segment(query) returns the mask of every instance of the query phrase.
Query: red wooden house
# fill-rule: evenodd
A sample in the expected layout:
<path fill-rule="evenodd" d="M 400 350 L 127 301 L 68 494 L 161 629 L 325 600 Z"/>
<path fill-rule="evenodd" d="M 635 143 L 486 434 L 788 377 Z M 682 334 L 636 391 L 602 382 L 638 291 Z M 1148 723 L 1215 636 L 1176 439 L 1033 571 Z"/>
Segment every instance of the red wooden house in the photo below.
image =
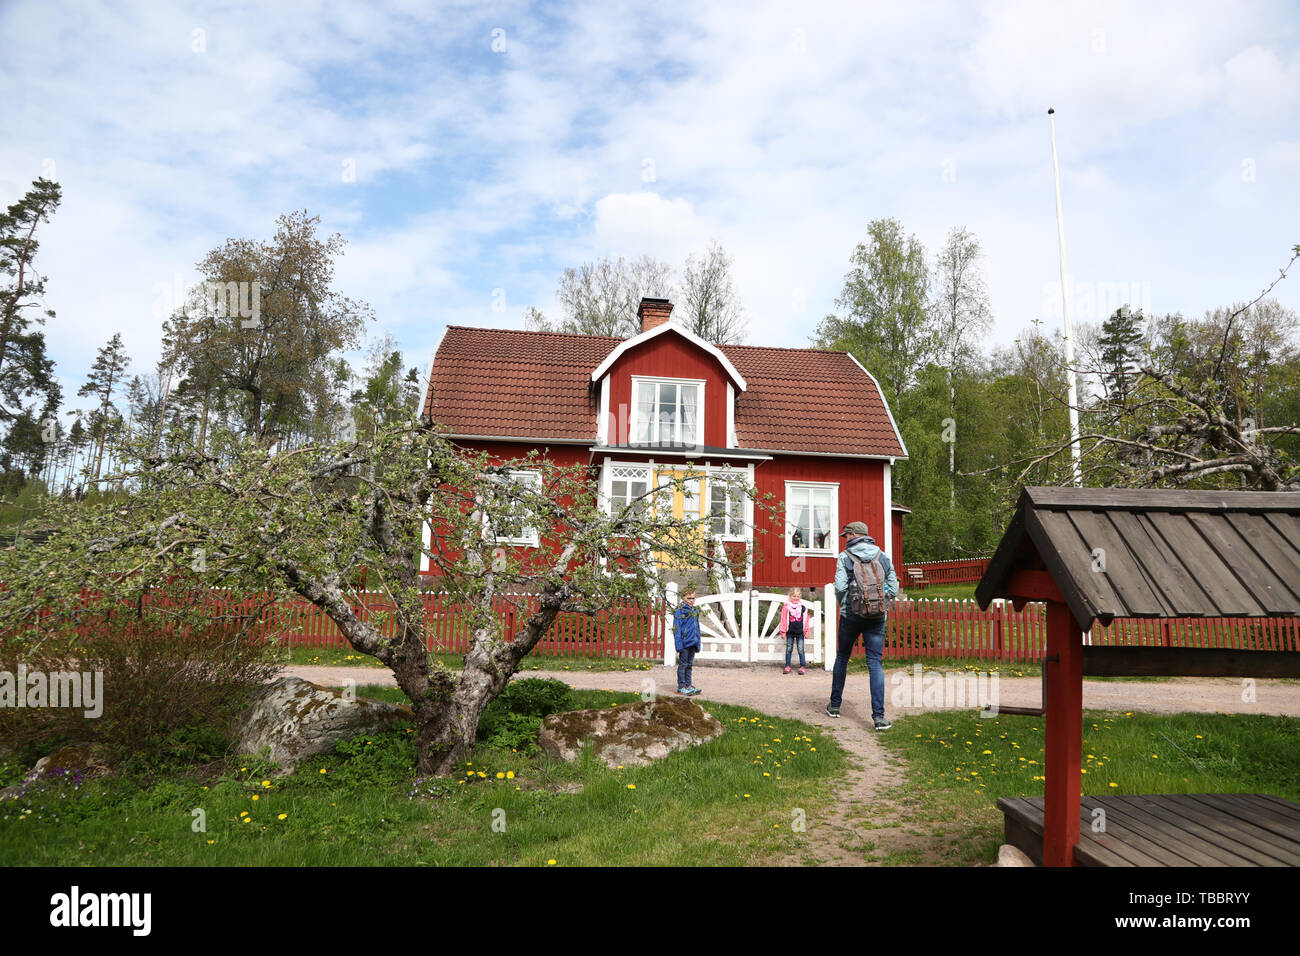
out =
<path fill-rule="evenodd" d="M 843 524 L 864 520 L 879 544 L 898 562 L 901 552 L 892 518 L 891 468 L 907 452 L 876 379 L 848 353 L 804 349 L 709 344 L 670 321 L 672 303 L 647 297 L 640 303 L 641 333 L 629 339 L 557 333 L 448 327 L 434 357 L 424 410 L 458 442 L 510 460 L 537 448 L 556 462 L 589 464 L 598 476 L 600 494 L 613 508 L 655 487 L 666 473 L 690 478 L 685 492 L 675 495 L 674 513 L 710 518 L 711 530 L 730 549 L 748 551 L 746 579 L 756 587 L 821 586 L 832 579 Z M 770 528 L 773 520 L 760 510 L 757 525 L 781 533 L 754 535 L 754 505 L 730 491 L 724 477 L 736 474 L 785 506 L 785 528 Z M 537 535 L 526 530 L 502 542 L 519 547 L 538 547 Z"/>

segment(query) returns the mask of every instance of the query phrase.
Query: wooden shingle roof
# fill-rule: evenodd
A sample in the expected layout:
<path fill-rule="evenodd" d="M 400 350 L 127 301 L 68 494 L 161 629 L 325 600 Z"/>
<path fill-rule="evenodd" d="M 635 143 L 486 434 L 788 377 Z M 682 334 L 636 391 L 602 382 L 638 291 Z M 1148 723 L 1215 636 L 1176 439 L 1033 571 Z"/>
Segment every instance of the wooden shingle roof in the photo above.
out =
<path fill-rule="evenodd" d="M 1090 630 L 1094 619 L 1106 624 L 1118 617 L 1300 616 L 1300 494 L 1285 492 L 1239 492 L 1025 487 L 1011 523 L 975 592 L 980 605 L 986 608 L 993 598 L 1012 596 L 1014 577 L 1021 571 L 1049 573 L 1082 631 Z"/>

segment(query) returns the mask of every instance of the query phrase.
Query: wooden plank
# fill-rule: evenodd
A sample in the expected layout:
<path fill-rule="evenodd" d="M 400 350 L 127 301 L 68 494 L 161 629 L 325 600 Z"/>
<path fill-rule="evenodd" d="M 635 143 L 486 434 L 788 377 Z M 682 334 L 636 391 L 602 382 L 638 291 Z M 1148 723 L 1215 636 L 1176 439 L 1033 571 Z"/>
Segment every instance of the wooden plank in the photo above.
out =
<path fill-rule="evenodd" d="M 1093 573 L 1091 546 L 1080 534 L 1078 529 L 1066 514 L 1051 512 L 1030 512 L 1026 519 L 1026 526 L 1040 556 L 1063 593 L 1081 631 L 1089 630 L 1095 617 L 1104 616 L 1107 620 L 1124 604 L 1105 574 Z"/>
<path fill-rule="evenodd" d="M 1300 606 L 1284 583 L 1258 557 L 1227 519 L 1227 516 L 1193 513 L 1186 517 L 1213 548 L 1243 589 L 1269 614 L 1285 614 L 1300 610 Z"/>
<path fill-rule="evenodd" d="M 1075 508 L 1087 510 L 1148 510 L 1171 511 L 1193 510 L 1222 512 L 1230 510 L 1300 513 L 1300 503 L 1288 492 L 1196 491 L 1153 489 L 1103 489 L 1033 486 L 1024 488 L 1022 495 L 1036 508 Z"/>
<path fill-rule="evenodd" d="M 1300 653 L 1292 651 L 1257 651 L 1228 648 L 1162 647 L 1118 645 L 1092 645 L 1083 648 L 1083 673 L 1087 676 L 1217 676 L 1267 678 L 1300 678 Z"/>
<path fill-rule="evenodd" d="M 1192 847 L 1184 846 L 1176 842 L 1169 846 L 1168 835 L 1130 814 L 1126 814 L 1113 807 L 1100 803 L 1099 798 L 1091 797 L 1083 800 L 1090 822 L 1092 810 L 1099 806 L 1106 810 L 1106 835 L 1114 839 L 1107 847 L 1132 858 L 1134 853 L 1139 853 L 1147 859 L 1141 865 L 1172 866 L 1210 866 L 1223 865 L 1212 857 Z"/>
<path fill-rule="evenodd" d="M 1277 532 L 1283 540 L 1290 543 L 1294 547 L 1296 542 L 1300 540 L 1300 515 L 1293 513 L 1270 513 L 1262 515 L 1265 519 Z"/>
<path fill-rule="evenodd" d="M 1300 815 L 1275 806 L 1266 801 L 1255 799 L 1255 795 L 1239 794 L 1214 794 L 1219 802 L 1233 806 L 1244 815 L 1243 819 L 1265 828 L 1300 845 Z"/>
<path fill-rule="evenodd" d="M 1217 610 L 1217 616 L 1258 616 L 1264 611 L 1243 588 L 1224 563 L 1202 537 L 1185 515 L 1154 512 L 1146 517 L 1159 532 L 1172 554 L 1176 555 L 1191 576 L 1195 578 Z"/>
<path fill-rule="evenodd" d="M 1275 813 L 1261 803 L 1253 804 L 1235 799 L 1236 795 L 1218 794 L 1199 794 L 1191 796 L 1222 813 L 1226 813 L 1246 823 L 1251 824 L 1275 836 L 1293 843 L 1300 843 L 1300 820 L 1279 811 Z"/>
<path fill-rule="evenodd" d="M 1265 858 L 1259 865 L 1300 865 L 1300 845 L 1289 845 L 1278 843 L 1275 838 L 1252 825 L 1246 825 L 1227 815 L 1214 812 L 1203 804 L 1184 795 L 1124 797 L 1130 801 L 1149 801 L 1155 806 L 1165 806 L 1159 801 L 1167 801 L 1170 808 L 1184 822 L 1183 827 L 1201 838 L 1230 848 L 1240 847 L 1239 852 L 1253 852 Z"/>
<path fill-rule="evenodd" d="M 1300 805 L 1286 799 L 1270 794 L 1252 794 L 1251 796 L 1260 800 L 1274 804 L 1285 812 L 1293 814 L 1300 815 Z"/>
<path fill-rule="evenodd" d="M 1140 865 L 1124 857 L 1109 844 L 1086 829 L 1074 851 L 1076 865 L 1098 867 L 1134 867 Z"/>
<path fill-rule="evenodd" d="M 1283 538 L 1276 529 L 1264 516 L 1255 514 L 1232 514 L 1231 519 L 1234 528 L 1261 559 L 1274 570 L 1296 599 L 1300 602 L 1300 551 L 1296 550 L 1296 542 Z"/>
<path fill-rule="evenodd" d="M 1202 847 L 1209 855 L 1222 858 L 1220 865 L 1248 865 L 1265 866 L 1294 865 L 1277 854 L 1268 841 L 1220 814 L 1204 813 L 1195 801 L 1177 799 L 1178 795 L 1138 796 L 1109 798 L 1113 802 L 1149 819 L 1156 819 L 1180 841 Z"/>
<path fill-rule="evenodd" d="M 1175 555 L 1145 516 L 1123 511 L 1108 512 L 1109 519 L 1122 539 L 1143 556 L 1142 566 L 1154 587 L 1160 591 L 1168 605 L 1178 609 L 1179 616 L 1216 613 L 1216 609 L 1204 591 L 1186 571 Z"/>
<path fill-rule="evenodd" d="M 1150 585 L 1139 561 L 1133 554 L 1121 535 L 1103 514 L 1083 511 L 1053 512 L 1053 522 L 1043 521 L 1054 541 L 1072 550 L 1061 555 L 1069 566 L 1071 577 L 1078 588 L 1087 594 L 1100 616 L 1156 616 L 1173 611 Z M 1093 571 L 1095 549 L 1102 549 L 1104 556 L 1104 570 Z M 1071 537 L 1065 529 L 1071 525 L 1076 533 Z"/>
<path fill-rule="evenodd" d="M 1106 830 L 1116 821 L 1190 862 L 1194 866 L 1260 866 L 1253 856 L 1229 845 L 1209 843 L 1174 823 L 1177 810 L 1159 803 L 1152 810 L 1108 798 L 1106 802 Z"/>

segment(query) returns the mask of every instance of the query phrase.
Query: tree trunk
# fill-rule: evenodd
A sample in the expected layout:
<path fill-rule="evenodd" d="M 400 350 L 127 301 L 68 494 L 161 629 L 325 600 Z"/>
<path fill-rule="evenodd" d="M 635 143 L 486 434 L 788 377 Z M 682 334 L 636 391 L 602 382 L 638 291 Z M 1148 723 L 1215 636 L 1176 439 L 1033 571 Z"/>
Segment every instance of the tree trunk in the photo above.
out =
<path fill-rule="evenodd" d="M 491 634 L 483 630 L 477 631 L 457 687 L 444 707 L 430 713 L 428 723 L 417 728 L 418 768 L 421 776 L 445 776 L 462 773 L 466 760 L 472 753 L 481 714 L 487 705 L 500 694 L 516 671 L 519 663 L 549 629 L 559 610 L 559 603 L 551 604 L 544 597 L 527 624 L 511 641 L 493 642 Z"/>

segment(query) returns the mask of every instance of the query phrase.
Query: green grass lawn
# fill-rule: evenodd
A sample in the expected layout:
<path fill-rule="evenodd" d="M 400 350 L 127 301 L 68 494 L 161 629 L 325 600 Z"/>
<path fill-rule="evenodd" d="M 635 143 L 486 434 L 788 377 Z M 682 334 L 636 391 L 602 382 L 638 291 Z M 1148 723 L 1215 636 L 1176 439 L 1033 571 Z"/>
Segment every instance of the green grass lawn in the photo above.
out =
<path fill-rule="evenodd" d="M 798 854 L 810 835 L 791 831 L 799 809 L 813 828 L 847 759 L 838 744 L 807 724 L 764 716 L 746 708 L 704 702 L 728 728 L 720 739 L 641 768 L 611 770 L 589 756 L 572 765 L 542 757 L 480 747 L 457 779 L 417 781 L 410 733 L 405 730 L 358 738 L 300 766 L 292 776 L 274 777 L 270 766 L 252 759 L 231 761 L 188 774 L 56 783 L 19 801 L 0 803 L 0 865 L 207 865 L 230 866 L 367 865 L 756 865 Z M 574 690 L 573 707 L 605 706 L 639 699 L 633 694 Z M 400 691 L 374 687 L 360 689 L 363 695 L 401 701 Z M 14 783 L 22 768 L 0 765 L 0 784 Z M 202 810 L 206 829 L 198 830 L 196 810 Z"/>
<path fill-rule="evenodd" d="M 1300 719 L 1284 717 L 1211 714 L 1154 715 L 1133 713 L 1084 712 L 1082 792 L 1088 795 L 1227 792 L 1232 793 L 1268 793 L 1300 803 Z M 1000 796 L 1041 796 L 1044 792 L 1044 723 L 1042 718 L 1020 717 L 981 718 L 973 713 L 947 712 L 898 717 L 891 732 L 878 736 L 882 743 L 907 761 L 907 791 L 901 802 L 913 808 L 920 819 L 931 820 L 964 839 L 954 841 L 953 865 L 991 863 L 1003 838 L 1003 816 L 995 807 Z"/>
<path fill-rule="evenodd" d="M 975 600 L 975 589 L 977 582 L 971 582 L 948 584 L 932 584 L 923 588 L 909 587 L 906 581 L 900 580 L 900 585 L 905 596 L 912 599 L 945 600 Z"/>

